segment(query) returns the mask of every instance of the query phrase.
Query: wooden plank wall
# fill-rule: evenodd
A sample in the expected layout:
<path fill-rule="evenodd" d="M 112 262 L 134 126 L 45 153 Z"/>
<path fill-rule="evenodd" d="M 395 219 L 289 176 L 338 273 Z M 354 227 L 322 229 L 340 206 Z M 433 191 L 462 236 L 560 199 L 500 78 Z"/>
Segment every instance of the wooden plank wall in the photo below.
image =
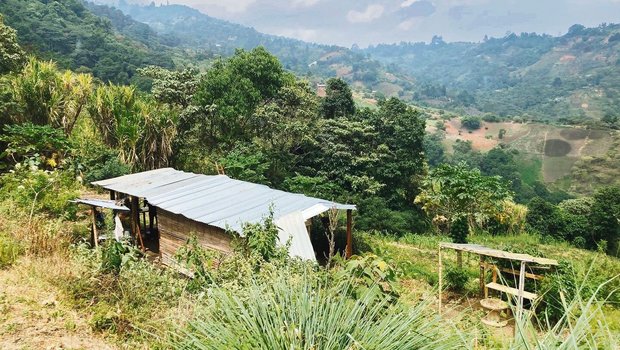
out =
<path fill-rule="evenodd" d="M 230 252 L 232 236 L 222 229 L 202 223 L 191 220 L 181 215 L 176 214 L 157 208 L 157 219 L 160 238 L 160 252 L 163 263 L 169 265 L 174 262 L 174 255 L 179 248 L 186 244 L 193 233 L 202 247 L 223 252 Z"/>

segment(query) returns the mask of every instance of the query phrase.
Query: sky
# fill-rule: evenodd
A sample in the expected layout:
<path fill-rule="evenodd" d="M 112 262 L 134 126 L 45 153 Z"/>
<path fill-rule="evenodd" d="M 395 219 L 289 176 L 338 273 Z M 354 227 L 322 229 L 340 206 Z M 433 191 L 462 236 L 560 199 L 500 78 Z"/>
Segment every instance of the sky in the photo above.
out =
<path fill-rule="evenodd" d="M 481 41 L 485 35 L 497 37 L 508 33 L 535 32 L 556 35 L 564 34 L 571 25 L 578 23 L 587 26 L 596 26 L 603 22 L 620 23 L 620 0 L 382 0 L 203 0 L 155 0 L 156 4 L 164 3 L 188 5 L 214 17 L 253 27 L 262 32 L 326 44 L 335 44 L 349 47 L 356 44 L 362 47 L 372 44 L 406 41 L 430 41 L 434 35 L 442 36 L 445 41 Z"/>

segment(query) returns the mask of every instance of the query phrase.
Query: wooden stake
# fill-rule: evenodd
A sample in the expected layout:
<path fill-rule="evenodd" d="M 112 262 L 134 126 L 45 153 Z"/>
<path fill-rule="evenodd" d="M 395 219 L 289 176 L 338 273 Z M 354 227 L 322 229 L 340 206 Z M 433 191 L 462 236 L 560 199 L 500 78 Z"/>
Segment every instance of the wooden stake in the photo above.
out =
<path fill-rule="evenodd" d="M 523 296 L 525 280 L 525 268 L 526 264 L 524 260 L 521 262 L 519 279 L 518 294 L 517 317 L 516 322 L 520 323 L 522 318 L 523 312 Z M 517 325 L 514 330 L 518 329 Z"/>
<path fill-rule="evenodd" d="M 484 257 L 482 254 L 480 257 L 480 274 L 479 281 L 480 295 L 483 296 L 489 293 L 485 291 L 486 287 L 485 282 L 485 268 Z"/>
<path fill-rule="evenodd" d="M 349 259 L 352 255 L 352 243 L 353 245 L 352 238 L 352 210 L 348 208 L 347 213 L 346 234 L 346 258 Z"/>
<path fill-rule="evenodd" d="M 438 309 L 439 315 L 441 315 L 442 309 L 442 272 L 443 268 L 442 263 L 442 256 L 441 245 L 438 250 L 438 273 L 439 277 L 438 284 L 438 305 L 439 305 Z"/>
<path fill-rule="evenodd" d="M 98 234 L 96 224 L 96 209 L 93 205 L 91 208 L 92 214 L 92 223 L 93 233 L 94 245 L 96 249 L 98 246 Z"/>
<path fill-rule="evenodd" d="M 131 226 L 132 232 L 136 237 L 136 243 L 140 242 L 139 243 L 142 251 L 145 251 L 145 247 L 142 238 L 140 224 L 139 201 L 138 197 L 131 197 Z"/>
<path fill-rule="evenodd" d="M 457 253 L 457 264 L 459 269 L 462 269 L 463 265 L 462 255 L 462 251 L 458 250 Z"/>

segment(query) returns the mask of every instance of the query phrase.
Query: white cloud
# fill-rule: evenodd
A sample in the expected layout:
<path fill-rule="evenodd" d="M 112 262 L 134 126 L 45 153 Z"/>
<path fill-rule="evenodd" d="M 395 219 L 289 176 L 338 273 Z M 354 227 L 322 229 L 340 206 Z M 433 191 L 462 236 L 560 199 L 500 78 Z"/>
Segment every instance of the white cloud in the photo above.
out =
<path fill-rule="evenodd" d="M 411 6 L 412 4 L 418 1 L 419 0 L 407 0 L 403 2 L 402 2 L 400 6 L 403 8 Z"/>
<path fill-rule="evenodd" d="M 296 7 L 310 7 L 315 5 L 321 1 L 322 0 L 293 0 L 293 6 Z"/>
<path fill-rule="evenodd" d="M 352 10 L 348 12 L 347 16 L 347 20 L 352 23 L 364 23 L 371 22 L 381 17 L 384 11 L 384 7 L 382 5 L 374 4 L 368 6 L 365 11 L 358 11 Z"/>
<path fill-rule="evenodd" d="M 186 5 L 200 9 L 208 10 L 209 8 L 214 6 L 222 9 L 226 11 L 226 12 L 235 13 L 245 12 L 249 6 L 256 2 L 256 0 L 228 0 L 224 1 L 218 0 L 173 0 L 177 3 L 182 3 Z"/>

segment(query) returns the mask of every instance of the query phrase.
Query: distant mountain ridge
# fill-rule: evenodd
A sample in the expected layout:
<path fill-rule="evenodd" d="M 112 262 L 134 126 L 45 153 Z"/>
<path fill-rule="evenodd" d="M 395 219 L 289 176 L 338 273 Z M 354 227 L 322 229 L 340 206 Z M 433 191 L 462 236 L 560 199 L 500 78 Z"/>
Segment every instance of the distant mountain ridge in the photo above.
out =
<path fill-rule="evenodd" d="M 620 106 L 620 24 L 604 24 L 594 28 L 586 28 L 580 25 L 573 25 L 565 35 L 557 37 L 532 33 L 509 34 L 502 38 L 491 38 L 479 43 L 447 43 L 436 36 L 430 44 L 420 43 L 408 43 L 372 46 L 362 51 L 392 68 L 397 68 L 416 78 L 417 84 L 414 100 L 441 107 L 462 107 L 465 111 L 494 113 L 507 116 L 524 115 L 528 118 L 541 119 L 564 119 L 568 122 L 591 119 L 599 119 L 609 114 L 617 114 Z"/>

